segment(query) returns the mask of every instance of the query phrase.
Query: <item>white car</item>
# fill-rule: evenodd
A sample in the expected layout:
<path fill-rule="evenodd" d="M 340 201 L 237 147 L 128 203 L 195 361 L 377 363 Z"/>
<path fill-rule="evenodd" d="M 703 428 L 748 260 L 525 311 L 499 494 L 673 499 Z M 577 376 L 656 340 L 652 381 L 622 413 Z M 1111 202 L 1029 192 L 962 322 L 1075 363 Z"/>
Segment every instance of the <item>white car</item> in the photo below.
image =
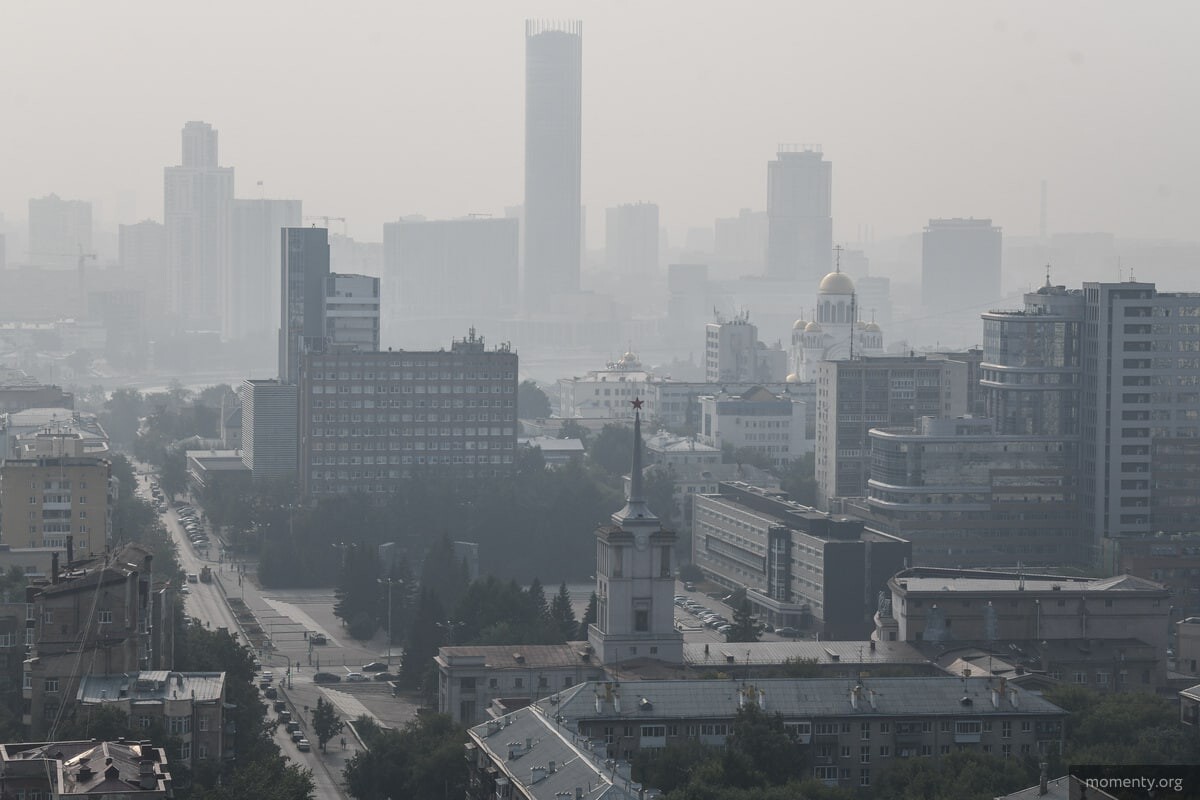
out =
<path fill-rule="evenodd" d="M 347 682 L 365 682 L 369 680 L 363 673 L 357 672 L 350 672 L 343 678 Z"/>

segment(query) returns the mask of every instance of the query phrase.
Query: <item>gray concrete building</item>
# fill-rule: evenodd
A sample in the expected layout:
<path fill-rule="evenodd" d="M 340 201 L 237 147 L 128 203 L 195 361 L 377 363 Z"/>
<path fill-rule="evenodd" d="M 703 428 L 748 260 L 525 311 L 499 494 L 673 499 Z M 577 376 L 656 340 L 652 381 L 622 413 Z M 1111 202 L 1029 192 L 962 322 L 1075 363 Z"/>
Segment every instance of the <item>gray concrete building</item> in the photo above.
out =
<path fill-rule="evenodd" d="M 325 312 L 326 338 L 333 346 L 350 346 L 362 351 L 378 351 L 380 347 L 380 279 L 365 275 L 332 273 L 327 279 Z"/>
<path fill-rule="evenodd" d="M 820 147 L 815 145 L 782 145 L 775 160 L 768 164 L 766 276 L 799 281 L 807 285 L 815 283 L 833 269 L 832 204 L 832 164 L 824 159 Z"/>
<path fill-rule="evenodd" d="M 1001 300 L 1001 228 L 992 225 L 991 219 L 931 219 L 923 234 L 922 257 L 922 302 L 927 309 L 948 309 L 981 306 Z"/>
<path fill-rule="evenodd" d="M 239 389 L 243 423 L 242 434 L 242 462 L 255 479 L 279 479 L 295 474 L 297 468 L 298 404 L 296 385 L 274 380 L 260 380 L 246 379 Z"/>
<path fill-rule="evenodd" d="M 279 331 L 279 356 L 278 365 L 280 382 L 292 384 L 296 383 L 301 355 L 308 350 L 322 346 L 327 333 L 326 326 L 327 285 L 330 273 L 330 253 L 327 228 L 285 228 L 281 230 L 281 325 Z"/>
<path fill-rule="evenodd" d="M 653 203 L 641 203 L 625 204 L 606 209 L 605 246 L 605 263 L 609 271 L 614 274 L 630 276 L 641 282 L 648 283 L 657 280 L 659 252 L 659 207 Z"/>
<path fill-rule="evenodd" d="M 282 244 L 281 229 L 296 228 L 302 224 L 302 201 L 282 199 L 235 199 L 232 206 L 232 226 L 229 336 L 233 339 L 268 339 L 275 336 L 280 326 L 280 313 Z"/>
<path fill-rule="evenodd" d="M 863 639 L 872 629 L 878 594 L 886 588 L 888 577 L 905 567 L 913 553 L 909 541 L 870 529 L 861 519 L 824 513 L 788 500 L 786 494 L 737 483 L 722 482 L 717 493 L 693 496 L 693 561 L 709 578 L 731 590 L 742 588 L 762 620 L 776 627 L 792 627 L 831 639 Z"/>

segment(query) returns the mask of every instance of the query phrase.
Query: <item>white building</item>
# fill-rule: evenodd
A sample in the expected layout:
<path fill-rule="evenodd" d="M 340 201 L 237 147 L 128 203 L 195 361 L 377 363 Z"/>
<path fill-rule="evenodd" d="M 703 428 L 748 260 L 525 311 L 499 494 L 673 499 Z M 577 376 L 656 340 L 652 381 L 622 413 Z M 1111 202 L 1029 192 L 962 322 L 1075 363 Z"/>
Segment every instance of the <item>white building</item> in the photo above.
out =
<path fill-rule="evenodd" d="M 336 345 L 350 345 L 362 351 L 378 351 L 380 347 L 380 278 L 363 275 L 330 273 L 326 282 L 326 303 L 325 316 L 327 336 L 330 343 Z"/>
<path fill-rule="evenodd" d="M 605 369 L 591 371 L 582 377 L 563 378 L 558 381 L 560 400 L 560 416 L 570 418 L 629 420 L 634 416 L 630 401 L 640 398 L 645 402 L 644 410 L 648 419 L 655 416 L 653 384 L 659 381 L 653 374 L 644 368 L 636 355 L 628 351 L 620 360 L 607 365 Z"/>
<path fill-rule="evenodd" d="M 726 382 L 748 382 L 769 383 L 783 380 L 787 372 L 787 357 L 785 352 L 778 348 L 769 348 L 759 341 L 757 326 L 749 322 L 748 314 L 744 313 L 730 321 L 719 320 L 706 325 L 705 360 L 706 381 L 711 383 Z"/>
<path fill-rule="evenodd" d="M 738 396 L 722 393 L 700 397 L 702 425 L 700 435 L 701 441 L 721 450 L 728 443 L 735 451 L 746 448 L 760 452 L 776 465 L 784 465 L 813 450 L 813 441 L 806 436 L 806 403 L 786 395 L 775 395 L 760 385 Z"/>
<path fill-rule="evenodd" d="M 607 268 L 611 273 L 630 276 L 642 281 L 651 281 L 656 277 L 658 270 L 659 244 L 659 207 L 652 203 L 621 204 L 606 211 L 605 260 Z"/>
<path fill-rule="evenodd" d="M 31 264 L 57 269 L 76 269 L 82 254 L 92 253 L 92 205 L 87 201 L 61 199 L 55 193 L 42 198 L 29 199 L 29 244 Z"/>
<path fill-rule="evenodd" d="M 234 169 L 218 167 L 217 132 L 208 123 L 193 121 L 186 124 L 183 130 L 182 165 L 164 168 L 164 213 L 171 308 L 183 326 L 198 330 L 220 330 L 225 337 L 232 331 L 225 324 L 231 302 L 231 235 L 234 188 Z"/>
<path fill-rule="evenodd" d="M 256 380 L 246 379 L 241 388 L 241 402 L 243 421 L 243 463 L 250 470 L 254 479 L 285 477 L 295 473 L 297 466 L 298 416 L 298 397 L 296 385 L 283 383 L 276 380 Z"/>
<path fill-rule="evenodd" d="M 854 282 L 847 274 L 837 271 L 826 274 L 819 286 L 815 320 L 798 319 L 793 325 L 791 354 L 792 373 L 788 378 L 789 382 L 809 383 L 816 380 L 818 362 L 840 360 L 865 355 L 880 355 L 884 354 L 882 329 L 875 322 L 863 323 L 859 318 L 859 307 Z"/>
<path fill-rule="evenodd" d="M 666 529 L 645 503 L 640 409 L 641 401 L 631 405 L 634 413 L 634 452 L 631 470 L 631 481 L 626 505 L 612 516 L 612 524 L 597 528 L 596 594 L 598 598 L 596 622 L 589 627 L 588 641 L 602 663 L 611 664 L 630 659 L 647 658 L 673 664 L 683 664 L 683 636 L 674 626 L 674 599 L 677 533 Z"/>

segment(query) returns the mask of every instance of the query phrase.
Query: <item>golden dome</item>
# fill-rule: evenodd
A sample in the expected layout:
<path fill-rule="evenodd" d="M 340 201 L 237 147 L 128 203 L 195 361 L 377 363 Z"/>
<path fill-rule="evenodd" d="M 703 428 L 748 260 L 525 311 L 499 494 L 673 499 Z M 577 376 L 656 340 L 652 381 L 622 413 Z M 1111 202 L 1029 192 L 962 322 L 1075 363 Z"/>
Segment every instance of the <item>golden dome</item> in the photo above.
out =
<path fill-rule="evenodd" d="M 814 332 L 821 332 L 822 330 L 821 326 L 815 321 L 812 321 L 807 324 L 805 328 L 805 333 Z"/>
<path fill-rule="evenodd" d="M 786 378 L 786 382 L 790 384 L 800 383 L 800 376 L 796 373 L 790 373 Z"/>
<path fill-rule="evenodd" d="M 798 319 L 794 322 L 792 330 L 797 331 L 803 331 L 808 323 L 802 319 Z"/>
<path fill-rule="evenodd" d="M 879 333 L 881 330 L 879 326 L 875 322 L 870 322 L 864 327 L 865 332 Z"/>
<path fill-rule="evenodd" d="M 854 284 L 849 276 L 839 271 L 828 273 L 821 281 L 819 287 L 819 293 L 824 294 L 842 294 L 849 295 L 855 292 Z"/>

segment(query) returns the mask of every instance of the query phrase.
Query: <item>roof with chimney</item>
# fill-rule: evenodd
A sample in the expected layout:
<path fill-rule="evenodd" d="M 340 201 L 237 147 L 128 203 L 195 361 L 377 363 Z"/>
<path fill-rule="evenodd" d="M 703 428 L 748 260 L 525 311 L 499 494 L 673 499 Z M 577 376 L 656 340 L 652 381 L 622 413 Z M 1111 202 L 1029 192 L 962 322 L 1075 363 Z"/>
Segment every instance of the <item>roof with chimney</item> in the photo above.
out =
<path fill-rule="evenodd" d="M 99 585 L 124 582 L 130 574 L 143 571 L 146 566 L 146 559 L 152 557 L 150 551 L 137 544 L 127 543 L 108 555 L 101 554 L 76 561 L 69 565 L 63 565 L 55 581 L 41 588 L 40 595 L 47 596 L 94 589 L 99 582 Z"/>
<path fill-rule="evenodd" d="M 939 592 L 998 592 L 1019 591 L 1034 593 L 1055 591 L 1075 593 L 1116 592 L 1153 592 L 1167 596 L 1167 591 L 1162 584 L 1127 574 L 1104 578 L 1098 578 L 981 570 L 916 567 L 897 573 L 888 583 L 910 593 Z"/>
<path fill-rule="evenodd" d="M 87 675 L 80 682 L 77 698 L 80 703 L 95 704 L 108 702 L 155 703 L 175 699 L 190 699 L 194 702 L 214 702 L 220 700 L 224 692 L 225 672 L 176 672 L 144 670 L 140 672 L 104 675 Z"/>
<path fill-rule="evenodd" d="M 895 678 L 868 678 L 855 682 L 842 678 L 755 679 L 750 681 L 718 680 L 674 680 L 626 682 L 587 682 L 544 698 L 540 703 L 566 721 L 593 719 L 732 719 L 749 699 L 769 713 L 780 713 L 785 719 L 889 716 L 922 717 L 976 715 L 1064 716 L 1067 712 L 1041 697 L 1009 686 L 1003 679 L 986 677 L 903 677 Z"/>
<path fill-rule="evenodd" d="M 470 757 L 472 750 L 481 751 L 503 775 L 496 779 L 518 784 L 522 788 L 511 795 L 539 800 L 543 798 L 593 800 L 632 800 L 653 795 L 640 794 L 640 785 L 631 781 L 628 763 L 605 760 L 604 755 L 593 751 L 589 742 L 558 725 L 539 710 L 530 706 L 470 728 L 471 743 L 467 745 Z"/>
<path fill-rule="evenodd" d="M 114 741 L 79 741 L 0 744 L 0 757 L 6 777 L 46 778 L 55 797 L 108 795 L 166 797 L 171 790 L 171 778 L 168 772 L 165 750 L 154 747 L 148 742 L 122 740 Z"/>

